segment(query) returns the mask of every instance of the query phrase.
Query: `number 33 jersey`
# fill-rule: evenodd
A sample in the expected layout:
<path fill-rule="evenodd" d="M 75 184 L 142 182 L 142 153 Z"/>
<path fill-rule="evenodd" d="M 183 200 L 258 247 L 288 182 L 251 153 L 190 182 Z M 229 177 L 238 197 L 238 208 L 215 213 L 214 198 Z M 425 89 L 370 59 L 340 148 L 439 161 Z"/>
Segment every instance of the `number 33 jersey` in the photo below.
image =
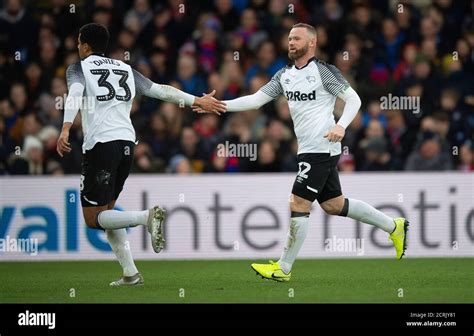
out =
<path fill-rule="evenodd" d="M 131 122 L 130 115 L 133 99 L 136 94 L 136 90 L 145 85 L 151 85 L 151 82 L 122 61 L 93 54 L 80 61 L 69 66 L 66 73 L 68 88 L 74 83 L 80 83 L 85 87 L 81 104 L 82 127 L 84 135 L 83 152 L 93 148 L 96 143 L 118 140 L 136 141 L 135 131 Z M 140 83 L 148 80 L 150 83 Z"/>

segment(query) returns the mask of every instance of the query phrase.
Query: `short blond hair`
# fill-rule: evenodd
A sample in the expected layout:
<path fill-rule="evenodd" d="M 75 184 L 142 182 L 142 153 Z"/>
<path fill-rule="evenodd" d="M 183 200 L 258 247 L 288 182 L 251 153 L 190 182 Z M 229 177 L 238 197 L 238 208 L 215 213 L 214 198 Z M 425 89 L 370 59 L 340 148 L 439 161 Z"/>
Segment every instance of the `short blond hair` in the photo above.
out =
<path fill-rule="evenodd" d="M 308 32 L 316 37 L 317 35 L 316 28 L 315 30 L 314 26 L 304 23 L 298 23 L 294 25 L 293 24 L 292 28 L 306 28 L 306 29 Z"/>

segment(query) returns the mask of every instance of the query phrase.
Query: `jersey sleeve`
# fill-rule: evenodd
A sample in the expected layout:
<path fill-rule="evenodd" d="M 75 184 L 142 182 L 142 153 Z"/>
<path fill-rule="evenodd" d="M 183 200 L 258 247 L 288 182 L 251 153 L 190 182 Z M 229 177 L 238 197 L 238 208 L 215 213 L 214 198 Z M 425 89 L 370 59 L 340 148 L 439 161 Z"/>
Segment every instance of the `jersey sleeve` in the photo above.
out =
<path fill-rule="evenodd" d="M 82 70 L 81 63 L 82 62 L 76 62 L 76 63 L 69 65 L 66 71 L 66 77 L 68 89 L 70 89 L 72 85 L 72 84 L 77 83 L 81 84 L 84 88 L 85 86 L 85 78 Z"/>
<path fill-rule="evenodd" d="M 146 95 L 150 90 L 153 84 L 151 80 L 144 76 L 139 72 L 134 69 L 132 69 L 135 83 L 136 95 Z"/>
<path fill-rule="evenodd" d="M 227 111 L 229 112 L 246 111 L 259 108 L 263 105 L 275 99 L 274 97 L 271 97 L 259 89 L 257 92 L 251 95 L 245 96 L 230 100 L 223 101 L 227 106 Z"/>
<path fill-rule="evenodd" d="M 260 91 L 264 92 L 264 93 L 273 98 L 275 98 L 283 94 L 283 88 L 280 81 L 281 77 L 281 76 L 286 69 L 287 68 L 283 68 L 277 72 L 271 79 L 267 84 L 260 88 Z"/>
<path fill-rule="evenodd" d="M 336 96 L 341 92 L 350 87 L 349 83 L 347 81 L 338 69 L 333 65 L 325 63 L 317 62 L 318 69 L 319 71 L 324 89 L 333 95 Z"/>

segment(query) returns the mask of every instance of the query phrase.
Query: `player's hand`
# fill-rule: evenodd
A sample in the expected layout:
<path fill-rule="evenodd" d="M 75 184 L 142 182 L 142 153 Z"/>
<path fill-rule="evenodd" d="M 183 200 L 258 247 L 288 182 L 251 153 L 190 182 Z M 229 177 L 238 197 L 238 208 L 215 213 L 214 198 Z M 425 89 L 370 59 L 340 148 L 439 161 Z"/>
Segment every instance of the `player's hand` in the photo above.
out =
<path fill-rule="evenodd" d="M 193 105 L 192 108 L 193 111 L 197 113 L 208 113 L 208 112 L 196 105 Z"/>
<path fill-rule="evenodd" d="M 324 137 L 328 139 L 331 142 L 340 142 L 343 138 L 345 134 L 345 129 L 341 126 L 337 124 L 331 129 L 331 130 L 324 135 Z"/>
<path fill-rule="evenodd" d="M 64 154 L 67 153 L 71 152 L 71 149 L 70 144 L 68 141 L 69 135 L 69 131 L 62 130 L 57 142 L 57 151 L 60 156 L 63 157 Z"/>
<path fill-rule="evenodd" d="M 222 113 L 226 112 L 226 104 L 214 98 L 216 91 L 214 89 L 211 93 L 205 94 L 201 97 L 196 97 L 195 101 L 192 107 L 193 111 L 200 113 L 205 113 L 210 112 L 219 115 Z"/>

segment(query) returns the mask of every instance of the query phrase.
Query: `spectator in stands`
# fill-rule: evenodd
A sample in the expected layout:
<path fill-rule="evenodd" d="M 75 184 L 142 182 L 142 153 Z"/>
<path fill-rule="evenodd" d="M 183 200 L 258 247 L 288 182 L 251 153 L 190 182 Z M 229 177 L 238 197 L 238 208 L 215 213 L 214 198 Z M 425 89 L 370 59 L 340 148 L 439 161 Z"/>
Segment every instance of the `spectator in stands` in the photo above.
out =
<path fill-rule="evenodd" d="M 187 175 L 193 173 L 191 162 L 189 160 L 186 156 L 179 154 L 172 157 L 169 164 L 168 169 L 169 172 L 181 175 Z"/>
<path fill-rule="evenodd" d="M 279 159 L 277 156 L 276 151 L 272 143 L 269 141 L 263 140 L 258 146 L 258 151 L 257 160 L 253 161 L 249 161 L 248 170 L 250 172 L 267 172 L 267 173 L 280 171 L 280 164 Z"/>
<path fill-rule="evenodd" d="M 250 81 L 256 74 L 261 73 L 265 73 L 268 77 L 272 77 L 278 70 L 285 66 L 286 63 L 281 59 L 276 56 L 275 48 L 272 42 L 268 41 L 264 41 L 259 45 L 257 49 L 255 65 L 249 68 L 246 74 L 246 85 L 249 85 Z"/>
<path fill-rule="evenodd" d="M 293 129 L 293 123 L 292 121 L 290 112 L 286 98 L 283 96 L 281 96 L 276 99 L 275 104 L 274 102 L 278 120 L 280 120 L 284 125 L 290 129 Z"/>
<path fill-rule="evenodd" d="M 218 117 L 213 114 L 205 114 L 196 120 L 193 125 L 193 129 L 201 140 L 201 144 L 200 144 L 203 155 L 202 159 L 206 159 L 210 158 L 212 150 L 218 142 L 220 138 L 219 121 Z"/>
<path fill-rule="evenodd" d="M 44 88 L 46 84 L 43 79 L 42 70 L 38 63 L 34 62 L 30 62 L 26 67 L 25 72 L 25 85 L 28 97 L 33 100 L 37 100 L 39 97 L 41 92 Z"/>
<path fill-rule="evenodd" d="M 241 37 L 244 43 L 250 50 L 255 52 L 261 43 L 268 38 L 268 33 L 260 29 L 258 20 L 257 19 L 257 15 L 254 9 L 248 8 L 243 11 L 241 16 L 240 25 L 237 29 L 237 35 Z"/>
<path fill-rule="evenodd" d="M 339 159 L 338 166 L 338 170 L 341 172 L 347 173 L 354 172 L 356 168 L 354 157 L 352 154 L 346 154 L 342 153 Z"/>
<path fill-rule="evenodd" d="M 406 158 L 411 152 L 416 141 L 417 135 L 416 131 L 408 127 L 406 123 L 405 118 L 403 114 L 400 110 L 389 110 L 386 112 L 387 124 L 387 133 L 390 140 L 390 144 L 393 150 L 393 154 L 397 160 L 401 162 L 405 162 Z"/>
<path fill-rule="evenodd" d="M 233 0 L 216 0 L 214 3 L 216 12 L 218 16 L 219 20 L 222 24 L 222 28 L 224 32 L 229 32 L 235 29 L 239 22 L 239 16 L 237 12 L 233 6 Z"/>
<path fill-rule="evenodd" d="M 163 172 L 165 169 L 165 161 L 161 157 L 153 155 L 153 153 L 150 147 L 147 143 L 138 143 L 134 149 L 134 161 L 131 170 L 132 173 L 154 173 Z"/>
<path fill-rule="evenodd" d="M 384 60 L 385 65 L 391 70 L 395 69 L 395 68 L 398 63 L 400 56 L 402 46 L 405 40 L 405 35 L 401 32 L 397 23 L 393 18 L 389 17 L 383 19 L 382 24 L 382 35 L 379 39 L 379 49 L 382 54 L 378 57 Z"/>
<path fill-rule="evenodd" d="M 177 77 L 176 79 L 184 91 L 197 96 L 201 96 L 203 92 L 207 91 L 206 83 L 202 76 L 197 72 L 197 68 L 196 61 L 193 57 L 185 55 L 181 55 L 178 61 L 177 72 Z"/>
<path fill-rule="evenodd" d="M 394 68 L 393 76 L 396 81 L 400 81 L 402 79 L 410 77 L 412 74 L 414 67 L 415 60 L 418 53 L 418 46 L 414 43 L 409 43 L 404 46 L 401 60 L 398 63 L 395 69 Z"/>
<path fill-rule="evenodd" d="M 461 146 L 459 154 L 459 164 L 457 169 L 461 171 L 469 172 L 473 172 L 474 170 L 474 148 L 472 144 L 472 141 L 467 141 L 466 143 Z"/>
<path fill-rule="evenodd" d="M 370 120 L 377 120 L 385 127 L 387 122 L 386 121 L 386 117 L 385 113 L 382 112 L 380 101 L 376 100 L 370 100 L 368 104 L 367 110 L 363 114 L 363 125 L 366 127 Z"/>
<path fill-rule="evenodd" d="M 124 26 L 134 32 L 138 34 L 153 18 L 153 14 L 150 8 L 149 1 L 147 0 L 134 0 L 133 8 L 129 10 L 126 14 L 124 18 Z"/>
<path fill-rule="evenodd" d="M 373 119 L 368 124 L 364 131 L 364 136 L 358 143 L 358 148 L 352 149 L 356 159 L 356 165 L 358 170 L 360 170 L 364 167 L 365 155 L 365 149 L 371 139 L 381 137 L 385 137 L 385 130 L 383 126 L 380 121 Z"/>
<path fill-rule="evenodd" d="M 59 155 L 56 150 L 57 139 L 59 136 L 59 130 L 52 126 L 46 126 L 41 129 L 38 134 L 38 139 L 42 142 L 43 148 L 44 158 L 47 164 L 51 162 L 55 162 L 59 163 L 60 159 Z"/>
<path fill-rule="evenodd" d="M 205 165 L 205 161 L 208 157 L 203 147 L 202 141 L 200 139 L 196 131 L 191 127 L 184 127 L 181 134 L 181 138 L 179 154 L 180 154 L 186 159 L 188 164 L 190 165 L 190 169 L 194 172 L 203 172 Z M 176 160 L 176 157 L 173 158 Z"/>
<path fill-rule="evenodd" d="M 359 141 L 363 138 L 364 134 L 364 128 L 362 122 L 362 114 L 358 113 L 355 117 L 351 123 L 347 128 L 342 143 L 342 149 L 346 148 L 352 150 L 350 151 L 354 151 L 357 149 Z"/>
<path fill-rule="evenodd" d="M 50 175 L 61 176 L 65 174 L 64 170 L 62 166 L 59 162 L 51 160 L 51 161 L 48 162 L 46 166 L 46 171 L 48 175 Z"/>
<path fill-rule="evenodd" d="M 11 86 L 10 95 L 10 100 L 13 104 L 14 114 L 18 116 L 23 116 L 27 113 L 28 107 L 28 97 L 27 97 L 25 85 L 21 83 L 15 83 Z"/>
<path fill-rule="evenodd" d="M 418 38 L 418 25 L 419 25 L 416 11 L 412 4 L 406 2 L 402 4 L 402 11 L 399 6 L 394 14 L 395 14 L 395 19 L 400 31 L 408 42 L 415 42 Z"/>
<path fill-rule="evenodd" d="M 7 135 L 3 116 L 0 113 L 0 175 L 6 174 L 7 172 L 7 159 L 8 155 L 13 149 L 13 144 Z M 0 108 L 1 110 L 1 105 L 4 102 L 0 102 Z"/>
<path fill-rule="evenodd" d="M 167 132 L 170 139 L 173 143 L 169 146 L 176 147 L 179 141 L 181 134 L 183 126 L 183 118 L 184 110 L 177 105 L 172 103 L 167 102 L 163 102 L 159 108 L 160 112 L 164 117 L 167 123 Z"/>
<path fill-rule="evenodd" d="M 38 119 L 37 115 L 33 113 L 29 113 L 24 117 L 22 121 L 22 137 L 25 137 L 29 135 L 36 136 L 37 136 L 40 131 L 42 127 L 39 120 Z"/>
<path fill-rule="evenodd" d="M 166 162 L 168 161 L 172 153 L 173 144 L 173 140 L 169 138 L 168 129 L 168 124 L 166 118 L 158 111 L 152 115 L 151 119 L 150 128 L 151 134 L 146 140 L 155 156 L 160 158 Z"/>
<path fill-rule="evenodd" d="M 47 173 L 43 150 L 43 146 L 40 140 L 36 137 L 32 135 L 26 135 L 24 143 L 21 151 L 21 155 L 16 155 L 16 153 L 12 153 L 9 159 L 9 169 L 11 174 L 26 175 L 43 175 Z"/>
<path fill-rule="evenodd" d="M 440 171 L 453 169 L 450 155 L 441 151 L 441 144 L 438 135 L 430 131 L 425 131 L 422 135 L 421 141 L 419 147 L 413 152 L 409 156 L 405 165 L 405 170 L 422 171 Z"/>
<path fill-rule="evenodd" d="M 77 28 L 90 20 L 107 25 L 111 34 L 110 46 L 106 55 L 123 60 L 156 83 L 172 85 L 197 95 L 215 88 L 219 99 L 231 99 L 256 91 L 270 80 L 273 74 L 287 62 L 287 31 L 296 20 L 316 25 L 318 41 L 316 57 L 337 66 L 363 99 L 363 109 L 348 127 L 342 145 L 348 156 L 340 167 L 362 169 L 392 169 L 391 164 L 416 169 L 424 165 L 445 169 L 453 159 L 452 169 L 468 169 L 470 158 L 465 143 L 474 137 L 474 96 L 473 23 L 469 1 L 446 1 L 380 2 L 327 0 L 320 2 L 302 1 L 291 3 L 294 13 L 289 13 L 286 1 L 244 1 L 216 0 L 211 3 L 176 0 L 161 1 L 137 0 L 122 2 L 107 0 L 75 2 L 75 13 L 66 0 L 38 1 L 5 0 L 0 16 L 0 173 L 28 173 L 20 163 L 7 168 L 7 158 L 20 159 L 14 150 L 24 144 L 27 136 L 51 135 L 45 138 L 43 174 L 79 174 L 82 141 L 81 116 L 77 117 L 70 133 L 72 152 L 60 160 L 48 154 L 48 143 L 52 136 L 51 127 L 61 129 L 63 109 L 56 99 L 66 93 L 65 74 L 67 66 L 79 60 L 77 53 Z M 131 118 L 141 145 L 136 158 L 140 163 L 135 169 L 144 172 L 175 172 L 294 171 L 297 146 L 294 134 L 281 131 L 293 126 L 287 103 L 283 97 L 256 110 L 237 115 L 229 113 L 218 118 L 190 113 L 188 109 L 144 97 L 137 97 L 132 105 Z M 215 156 L 216 145 L 226 140 L 246 144 L 261 142 L 265 160 L 248 165 L 245 158 Z M 420 109 L 381 110 L 379 100 L 389 93 L 399 97 L 420 97 Z M 338 99 L 333 113 L 338 120 L 342 107 Z M 198 154 L 183 160 L 177 154 L 186 156 L 195 150 Z M 434 134 L 433 139 L 425 139 L 428 131 Z M 366 147 L 376 149 L 367 154 Z M 429 157 L 418 162 L 416 157 Z"/>
<path fill-rule="evenodd" d="M 239 158 L 236 156 L 224 155 L 227 153 L 220 153 L 217 148 L 211 157 L 210 164 L 205 167 L 205 172 L 217 173 L 228 172 L 240 172 L 239 162 Z"/>
<path fill-rule="evenodd" d="M 473 131 L 474 123 L 470 124 L 470 120 L 467 113 L 461 109 L 459 99 L 460 101 L 460 95 L 455 89 L 451 88 L 445 88 L 442 92 L 440 102 L 442 111 L 446 112 L 448 114 L 450 126 L 449 131 L 448 137 L 452 145 L 459 146 L 471 137 L 470 130 Z"/>
<path fill-rule="evenodd" d="M 277 153 L 277 157 L 283 158 L 287 153 L 291 151 L 292 130 L 287 127 L 279 120 L 273 119 L 269 121 L 267 126 L 264 132 L 263 138 L 267 141 L 271 142 Z"/>
<path fill-rule="evenodd" d="M 225 89 L 223 93 L 221 93 L 223 99 L 233 99 L 238 97 L 243 90 L 244 86 L 244 76 L 241 68 L 240 63 L 232 59 L 229 61 L 225 61 L 221 68 L 220 74 L 222 79 L 225 84 Z"/>
<path fill-rule="evenodd" d="M 9 54 L 13 54 L 15 52 L 20 52 L 21 57 L 20 59 L 23 63 L 29 58 L 30 54 L 34 53 L 35 49 L 35 43 L 37 39 L 37 28 L 38 24 L 33 19 L 26 9 L 22 0 L 6 0 L 4 3 L 4 7 L 0 14 L 0 40 L 7 42 L 5 46 Z"/>
<path fill-rule="evenodd" d="M 388 150 L 387 141 L 384 136 L 378 136 L 369 139 L 364 145 L 363 149 L 365 150 L 365 159 L 361 168 L 361 170 L 366 171 L 387 171 L 396 170 L 400 169 L 399 164 L 392 157 L 392 156 Z"/>
<path fill-rule="evenodd" d="M 207 74 L 211 73 L 217 69 L 217 61 L 221 50 L 220 46 L 218 42 L 218 36 L 221 29 L 221 25 L 219 21 L 213 16 L 209 16 L 204 19 L 202 26 L 199 31 L 199 38 L 196 42 L 197 51 L 197 55 L 198 62 L 202 70 Z"/>

